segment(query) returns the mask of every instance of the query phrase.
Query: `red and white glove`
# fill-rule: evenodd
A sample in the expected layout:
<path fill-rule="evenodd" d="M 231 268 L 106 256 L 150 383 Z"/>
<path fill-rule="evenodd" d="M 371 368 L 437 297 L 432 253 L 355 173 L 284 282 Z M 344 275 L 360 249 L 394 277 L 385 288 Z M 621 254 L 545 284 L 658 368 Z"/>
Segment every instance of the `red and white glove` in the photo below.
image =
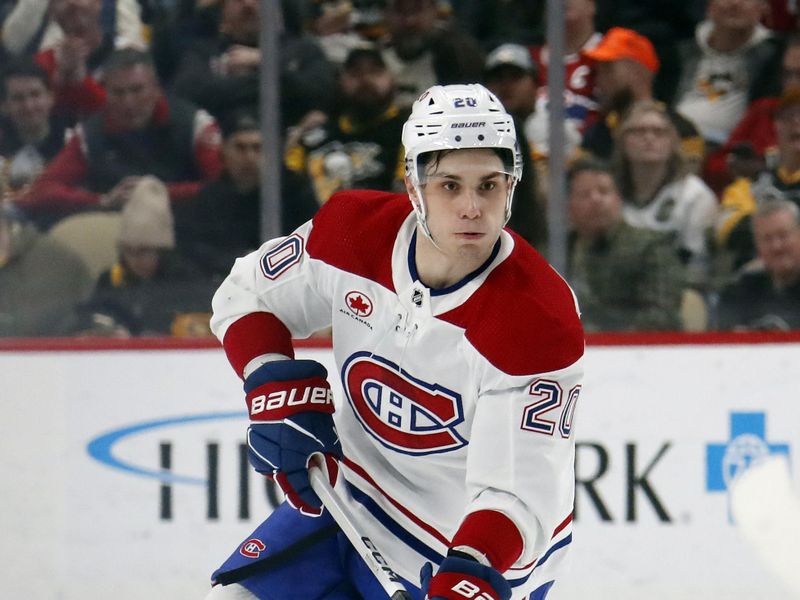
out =
<path fill-rule="evenodd" d="M 481 600 L 509 600 L 511 596 L 511 586 L 499 572 L 491 567 L 483 565 L 473 559 L 453 556 L 447 556 L 434 576 L 431 563 L 427 563 L 423 566 L 420 574 L 421 586 L 426 600 L 462 600 L 466 599 Z"/>
<path fill-rule="evenodd" d="M 338 459 L 342 458 L 342 450 L 333 420 L 334 407 L 325 367 L 315 360 L 279 360 L 262 365 L 246 378 L 244 386 L 249 415 L 251 421 L 247 433 L 248 454 L 250 462 L 257 471 L 272 478 L 277 482 L 291 506 L 307 516 L 321 516 L 323 504 L 311 487 L 308 472 L 312 457 L 317 454 L 325 458 L 324 465 L 333 486 L 338 474 Z"/>

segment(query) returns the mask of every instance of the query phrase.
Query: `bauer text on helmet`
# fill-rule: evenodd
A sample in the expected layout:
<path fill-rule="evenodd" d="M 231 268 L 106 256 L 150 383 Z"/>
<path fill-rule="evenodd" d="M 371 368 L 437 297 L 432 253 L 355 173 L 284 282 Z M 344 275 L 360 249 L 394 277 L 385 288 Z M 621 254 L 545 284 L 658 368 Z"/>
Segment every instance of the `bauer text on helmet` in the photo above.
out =
<path fill-rule="evenodd" d="M 420 166 L 420 157 L 426 153 L 471 148 L 495 149 L 504 161 L 505 171 L 511 178 L 506 205 L 506 222 L 510 216 L 513 191 L 522 174 L 522 161 L 512 117 L 508 114 L 496 96 L 480 84 L 461 85 L 433 86 L 427 90 L 414 102 L 410 116 L 403 127 L 402 140 L 405 150 L 406 173 L 417 197 L 412 202 L 417 218 L 425 233 L 429 235 L 426 219 L 426 210 L 421 188 L 424 174 Z"/>

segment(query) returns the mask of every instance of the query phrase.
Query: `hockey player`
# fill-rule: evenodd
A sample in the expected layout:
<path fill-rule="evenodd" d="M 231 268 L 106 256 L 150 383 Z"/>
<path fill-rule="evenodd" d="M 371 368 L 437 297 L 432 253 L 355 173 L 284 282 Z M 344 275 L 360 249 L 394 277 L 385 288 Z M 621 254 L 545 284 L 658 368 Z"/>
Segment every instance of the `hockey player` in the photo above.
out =
<path fill-rule="evenodd" d="M 306 224 L 287 237 L 266 242 L 259 250 L 239 260 L 214 297 L 212 325 L 234 369 L 242 377 L 251 422 L 246 437 L 254 469 L 276 480 L 287 499 L 214 573 L 210 599 L 331 600 L 388 598 L 338 529 L 309 485 L 307 467 L 323 455 L 328 476 L 346 495 L 361 532 L 375 543 L 414 599 L 543 600 L 554 583 L 570 544 L 574 485 L 573 415 L 581 388 L 583 335 L 572 290 L 540 255 L 518 236 L 504 228 L 522 167 L 512 120 L 492 93 L 478 84 L 430 87 L 414 104 L 402 136 L 406 154 L 406 195 L 367 191 L 339 192 Z M 332 325 L 334 358 L 345 396 L 333 399 L 324 366 L 312 360 L 295 360 L 291 340 Z"/>

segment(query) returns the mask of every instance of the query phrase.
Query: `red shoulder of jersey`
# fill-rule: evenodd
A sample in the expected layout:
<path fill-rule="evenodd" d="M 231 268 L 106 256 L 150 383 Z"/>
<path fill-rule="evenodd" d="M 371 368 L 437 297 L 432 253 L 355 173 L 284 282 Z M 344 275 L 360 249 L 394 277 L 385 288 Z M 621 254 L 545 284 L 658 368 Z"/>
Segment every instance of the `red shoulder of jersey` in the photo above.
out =
<path fill-rule="evenodd" d="M 515 247 L 511 255 L 491 272 L 481 287 L 464 304 L 438 317 L 464 329 L 467 339 L 490 363 L 500 370 L 511 375 L 527 375 L 558 370 L 569 366 L 580 358 L 584 351 L 584 333 L 575 306 L 573 294 L 566 283 L 542 256 L 514 233 Z"/>
<path fill-rule="evenodd" d="M 313 219 L 313 227 L 307 245 L 309 255 L 339 269 L 367 278 L 393 290 L 391 266 L 393 246 L 401 225 L 413 209 L 406 195 L 364 190 L 350 190 L 334 194 L 322 207 Z"/>

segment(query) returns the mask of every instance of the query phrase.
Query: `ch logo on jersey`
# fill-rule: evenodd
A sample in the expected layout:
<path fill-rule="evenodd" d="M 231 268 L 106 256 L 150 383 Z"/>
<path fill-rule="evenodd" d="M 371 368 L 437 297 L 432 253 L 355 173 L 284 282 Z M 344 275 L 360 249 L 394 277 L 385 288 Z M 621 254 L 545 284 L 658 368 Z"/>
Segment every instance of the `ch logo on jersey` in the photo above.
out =
<path fill-rule="evenodd" d="M 294 265 L 299 262 L 304 250 L 304 239 L 297 234 L 293 234 L 287 237 L 276 246 L 265 253 L 261 259 L 260 263 L 262 272 L 266 278 L 273 280 L 276 279 Z"/>
<path fill-rule="evenodd" d="M 259 557 L 261 552 L 263 552 L 266 548 L 265 544 L 260 539 L 253 538 L 244 542 L 241 546 L 239 552 L 245 557 L 254 559 Z"/>
<path fill-rule="evenodd" d="M 356 291 L 349 291 L 344 298 L 348 309 L 354 314 L 359 317 L 368 317 L 373 311 L 373 302 L 366 294 Z"/>
<path fill-rule="evenodd" d="M 366 431 L 386 447 L 405 454 L 422 455 L 452 451 L 462 447 L 468 442 L 457 433 L 456 427 L 464 421 L 462 400 L 460 394 L 436 384 L 428 383 L 415 378 L 386 359 L 364 352 L 360 352 L 351 356 L 345 363 L 342 370 L 342 378 L 346 396 L 357 418 Z"/>

